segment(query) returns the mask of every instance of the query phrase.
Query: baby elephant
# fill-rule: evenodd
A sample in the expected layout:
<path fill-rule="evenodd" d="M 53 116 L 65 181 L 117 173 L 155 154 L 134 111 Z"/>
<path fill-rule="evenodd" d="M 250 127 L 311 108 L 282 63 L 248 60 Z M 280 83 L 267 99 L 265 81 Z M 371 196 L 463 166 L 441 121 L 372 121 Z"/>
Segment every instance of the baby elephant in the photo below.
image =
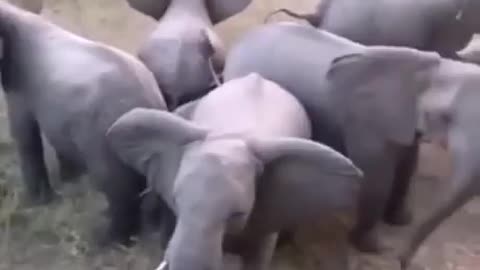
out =
<path fill-rule="evenodd" d="M 202 96 L 219 84 L 218 74 L 222 72 L 224 60 L 224 47 L 223 43 L 213 29 L 213 24 L 225 19 L 241 11 L 249 4 L 252 0 L 233 0 L 237 2 L 233 5 L 233 1 L 175 0 L 168 1 L 164 0 L 128 0 L 131 6 L 159 20 L 157 27 L 151 35 L 143 44 L 138 53 L 139 57 L 154 74 L 157 81 L 165 96 L 168 108 L 172 110 L 178 106 Z"/>
<path fill-rule="evenodd" d="M 56 197 L 49 182 L 44 157 L 41 136 L 41 131 L 55 150 L 62 164 L 68 164 L 70 168 L 89 173 L 100 190 L 106 195 L 112 220 L 105 240 L 117 240 L 125 244 L 131 235 L 138 228 L 136 223 L 140 205 L 138 194 L 146 187 L 144 177 L 124 165 L 114 154 L 106 143 L 105 132 L 117 118 L 136 107 L 154 108 L 160 111 L 167 108 L 152 74 L 141 62 L 117 49 L 81 38 L 56 26 L 37 15 L 22 10 L 2 1 L 0 5 L 0 25 L 3 44 L 3 58 L 1 63 L 2 79 L 7 103 L 11 132 L 18 149 L 22 176 L 26 186 L 27 199 L 31 204 L 36 205 L 49 202 Z"/>
<path fill-rule="evenodd" d="M 194 269 L 213 270 L 222 270 L 223 250 L 236 253 L 243 259 L 244 269 L 258 270 L 267 269 L 273 253 L 279 230 L 324 217 L 337 211 L 354 212 L 362 173 L 349 159 L 325 145 L 310 141 L 310 124 L 305 112 L 296 99 L 276 84 L 253 73 L 244 77 L 230 81 L 201 99 L 186 105 L 181 111 L 186 119 L 171 113 L 148 109 L 135 109 L 118 119 L 108 131 L 107 136 L 113 148 L 123 160 L 148 177 L 148 182 L 154 192 L 162 196 L 176 215 L 177 223 L 166 251 L 162 269 L 166 264 L 170 270 Z"/>

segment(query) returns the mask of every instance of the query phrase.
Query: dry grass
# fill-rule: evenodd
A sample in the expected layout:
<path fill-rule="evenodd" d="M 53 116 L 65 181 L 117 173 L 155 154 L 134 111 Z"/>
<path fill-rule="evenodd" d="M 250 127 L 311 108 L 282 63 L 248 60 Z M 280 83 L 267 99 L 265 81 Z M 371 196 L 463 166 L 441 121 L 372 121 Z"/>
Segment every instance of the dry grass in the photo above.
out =
<path fill-rule="evenodd" d="M 140 245 L 129 249 L 120 248 L 101 250 L 96 247 L 95 242 L 92 238 L 93 232 L 105 225 L 105 219 L 102 215 L 105 205 L 103 197 L 89 187 L 88 183 L 85 178 L 79 183 L 65 185 L 57 188 L 60 192 L 63 199 L 48 206 L 25 209 L 20 208 L 20 198 L 22 190 L 20 184 L 17 166 L 14 157 L 13 149 L 0 144 L 0 270 L 7 269 L 66 269 L 127 269 L 153 269 L 153 263 L 157 260 L 150 260 Z"/>

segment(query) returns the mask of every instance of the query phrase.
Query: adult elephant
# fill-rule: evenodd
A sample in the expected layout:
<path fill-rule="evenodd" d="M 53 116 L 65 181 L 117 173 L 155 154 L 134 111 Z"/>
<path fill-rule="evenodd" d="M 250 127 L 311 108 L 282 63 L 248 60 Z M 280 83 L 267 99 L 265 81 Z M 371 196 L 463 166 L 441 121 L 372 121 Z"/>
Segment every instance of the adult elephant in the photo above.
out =
<path fill-rule="evenodd" d="M 367 47 L 322 30 L 293 23 L 280 23 L 261 26 L 249 32 L 234 45 L 227 57 L 224 76 L 226 81 L 243 76 L 250 72 L 256 72 L 284 87 L 297 97 L 304 106 L 312 122 L 313 139 L 326 144 L 350 157 L 365 173 L 365 180 L 359 205 L 359 221 L 352 235 L 352 242 L 362 251 L 376 252 L 380 250 L 374 228 L 382 218 L 390 224 L 404 224 L 410 220 L 410 214 L 407 208 L 406 198 L 410 177 L 413 172 L 415 160 L 410 154 L 416 140 L 416 98 L 429 82 L 426 78 L 428 73 L 419 71 L 435 68 L 440 61 L 439 55 L 409 48 L 378 46 Z"/>
<path fill-rule="evenodd" d="M 62 164 L 79 172 L 87 172 L 99 190 L 105 194 L 109 206 L 110 224 L 102 243 L 119 242 L 124 244 L 129 243 L 130 237 L 140 228 L 138 224 L 141 200 L 139 195 L 146 186 L 145 178 L 121 162 L 107 145 L 105 134 L 110 125 L 123 114 L 136 107 L 154 108 L 160 110 L 166 110 L 166 105 L 152 74 L 138 59 L 110 46 L 82 38 L 55 25 L 40 16 L 16 7 L 4 1 L 0 1 L 0 35 L 2 42 L 1 76 L 7 104 L 10 130 L 18 152 L 20 167 L 26 191 L 26 200 L 32 205 L 46 204 L 57 197 L 50 183 L 43 155 L 44 151 L 41 136 L 42 132 L 53 147 Z"/>
<path fill-rule="evenodd" d="M 404 197 L 412 169 L 413 160 L 408 149 L 414 145 L 416 129 L 426 137 L 448 147 L 453 154 L 453 184 L 442 194 L 438 196 L 441 200 L 405 240 L 405 244 L 398 254 L 405 269 L 419 246 L 445 219 L 480 192 L 479 172 L 480 162 L 479 129 L 477 123 L 480 118 L 477 108 L 477 102 L 480 97 L 480 66 L 448 59 L 440 58 L 438 54 L 398 47 L 364 46 L 325 31 L 292 23 L 280 23 L 260 27 L 246 34 L 232 49 L 227 58 L 225 72 L 226 81 L 250 72 L 256 72 L 289 90 L 304 106 L 312 122 L 313 139 L 342 150 L 364 173 L 357 228 L 353 232 L 354 244 L 362 250 L 370 251 L 375 248 L 374 241 L 370 241 L 374 227 L 383 215 L 391 222 L 404 218 Z"/>
<path fill-rule="evenodd" d="M 480 33 L 480 2 L 473 0 L 376 0 L 365 2 L 353 0 L 322 0 L 316 7 L 315 12 L 308 14 L 298 14 L 283 8 L 272 13 L 285 12 L 294 17 L 307 20 L 312 26 L 321 28 L 365 45 L 384 45 L 413 47 L 421 50 L 436 51 L 444 57 L 458 59 L 456 52 L 464 48 L 471 40 L 475 33 Z"/>
<path fill-rule="evenodd" d="M 288 92 L 276 84 L 263 78 L 257 74 L 249 74 L 244 77 L 229 81 L 199 100 L 189 103 L 175 114 L 151 109 L 134 109 L 118 119 L 108 131 L 107 136 L 112 147 L 122 159 L 148 178 L 152 193 L 162 197 L 173 211 L 177 219 L 174 231 L 165 252 L 165 262 L 159 269 L 181 270 L 188 269 L 222 270 L 226 267 L 222 264 L 224 250 L 240 255 L 245 270 L 267 270 L 274 251 L 278 231 L 284 228 L 316 220 L 320 221 L 336 213 L 353 216 L 362 173 L 349 159 L 327 146 L 309 140 L 311 133 L 310 122 L 301 104 Z"/>
<path fill-rule="evenodd" d="M 199 98 L 218 85 L 221 81 L 217 77 L 223 70 L 225 51 L 224 44 L 213 29 L 214 25 L 240 12 L 250 4 L 251 0 L 127 0 L 131 7 L 158 20 L 157 26 L 150 36 L 144 41 L 139 50 L 138 56 L 154 74 L 157 81 L 165 96 L 167 104 L 170 110 L 189 101 Z"/>

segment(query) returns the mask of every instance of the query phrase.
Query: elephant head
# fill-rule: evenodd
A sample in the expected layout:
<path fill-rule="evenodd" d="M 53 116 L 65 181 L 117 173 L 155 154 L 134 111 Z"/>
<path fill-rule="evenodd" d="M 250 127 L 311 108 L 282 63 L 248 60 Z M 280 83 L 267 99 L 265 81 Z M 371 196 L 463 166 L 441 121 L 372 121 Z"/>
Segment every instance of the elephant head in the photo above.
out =
<path fill-rule="evenodd" d="M 159 86 L 163 93 L 169 110 L 174 110 L 177 106 L 196 99 L 204 95 L 211 90 L 214 85 L 219 81 L 217 74 L 221 72 L 224 63 L 223 48 L 217 40 L 215 34 L 209 35 L 210 30 L 202 28 L 193 28 L 185 33 L 185 37 L 181 39 L 169 38 L 157 38 L 154 36 L 146 42 L 140 49 L 138 53 L 139 58 L 153 73 Z M 212 41 L 216 41 L 215 48 Z M 161 55 L 157 52 L 163 52 Z"/>
<path fill-rule="evenodd" d="M 327 146 L 304 139 L 248 136 L 243 138 L 233 135 L 217 135 L 212 131 L 170 113 L 147 109 L 134 109 L 117 120 L 106 134 L 112 148 L 122 160 L 146 175 L 155 192 L 160 193 L 177 215 L 177 224 L 166 251 L 165 259 L 172 270 L 191 269 L 204 269 L 217 270 L 222 269 L 223 250 L 222 245 L 225 236 L 241 232 L 250 227 L 264 233 L 276 232 L 282 228 L 317 219 L 334 212 L 343 210 L 354 211 L 361 173 L 350 160 Z"/>
<path fill-rule="evenodd" d="M 210 18 L 213 24 L 217 24 L 242 11 L 250 4 L 252 0 L 194 0 L 197 1 L 205 1 Z M 152 17 L 157 20 L 161 18 L 172 1 L 183 1 L 181 0 L 127 0 L 128 4 L 133 8 L 147 15 Z"/>

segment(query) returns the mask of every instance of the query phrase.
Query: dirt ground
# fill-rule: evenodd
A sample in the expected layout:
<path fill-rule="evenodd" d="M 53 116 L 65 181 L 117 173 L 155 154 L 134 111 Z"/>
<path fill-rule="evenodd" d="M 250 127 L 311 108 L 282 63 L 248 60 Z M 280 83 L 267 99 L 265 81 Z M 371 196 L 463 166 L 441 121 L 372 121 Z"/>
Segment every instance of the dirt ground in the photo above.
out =
<path fill-rule="evenodd" d="M 18 207 L 18 197 L 21 190 L 17 159 L 9 136 L 4 104 L 0 101 L 0 270 L 61 269 L 100 269 L 104 270 L 123 269 L 128 270 L 153 269 L 161 259 L 161 252 L 154 241 L 139 244 L 131 249 L 108 250 L 98 251 L 91 244 L 91 231 L 105 222 L 101 212 L 105 206 L 104 198 L 89 188 L 88 179 L 84 179 L 78 184 L 54 185 L 64 198 L 62 202 L 43 208 L 25 210 Z M 128 8 L 124 0 L 47 0 L 42 15 L 67 29 L 86 37 L 111 44 L 129 52 L 134 52 L 141 41 L 154 27 L 153 21 Z M 279 250 L 275 257 L 272 269 L 287 270 L 341 270 L 345 269 L 366 270 L 398 270 L 397 262 L 386 257 L 354 254 L 347 246 L 343 227 L 335 220 L 319 228 L 304 228 L 296 238 L 297 245 Z M 480 199 L 471 202 L 445 222 L 427 241 L 415 258 L 413 269 L 450 270 L 480 270 Z M 449 183 L 443 178 L 448 172 L 448 155 L 433 146 L 425 145 L 422 149 L 422 156 L 413 191 L 412 201 L 416 216 L 423 215 L 440 195 L 442 186 Z M 247 10 L 217 27 L 221 35 L 229 45 L 242 33 L 262 21 L 266 13 L 276 7 L 293 7 L 298 10 L 311 9 L 317 0 L 256 0 Z M 391 228 L 386 226 L 382 229 L 387 244 L 396 248 L 409 228 Z M 55 164 L 51 163 L 52 177 L 56 179 Z"/>

